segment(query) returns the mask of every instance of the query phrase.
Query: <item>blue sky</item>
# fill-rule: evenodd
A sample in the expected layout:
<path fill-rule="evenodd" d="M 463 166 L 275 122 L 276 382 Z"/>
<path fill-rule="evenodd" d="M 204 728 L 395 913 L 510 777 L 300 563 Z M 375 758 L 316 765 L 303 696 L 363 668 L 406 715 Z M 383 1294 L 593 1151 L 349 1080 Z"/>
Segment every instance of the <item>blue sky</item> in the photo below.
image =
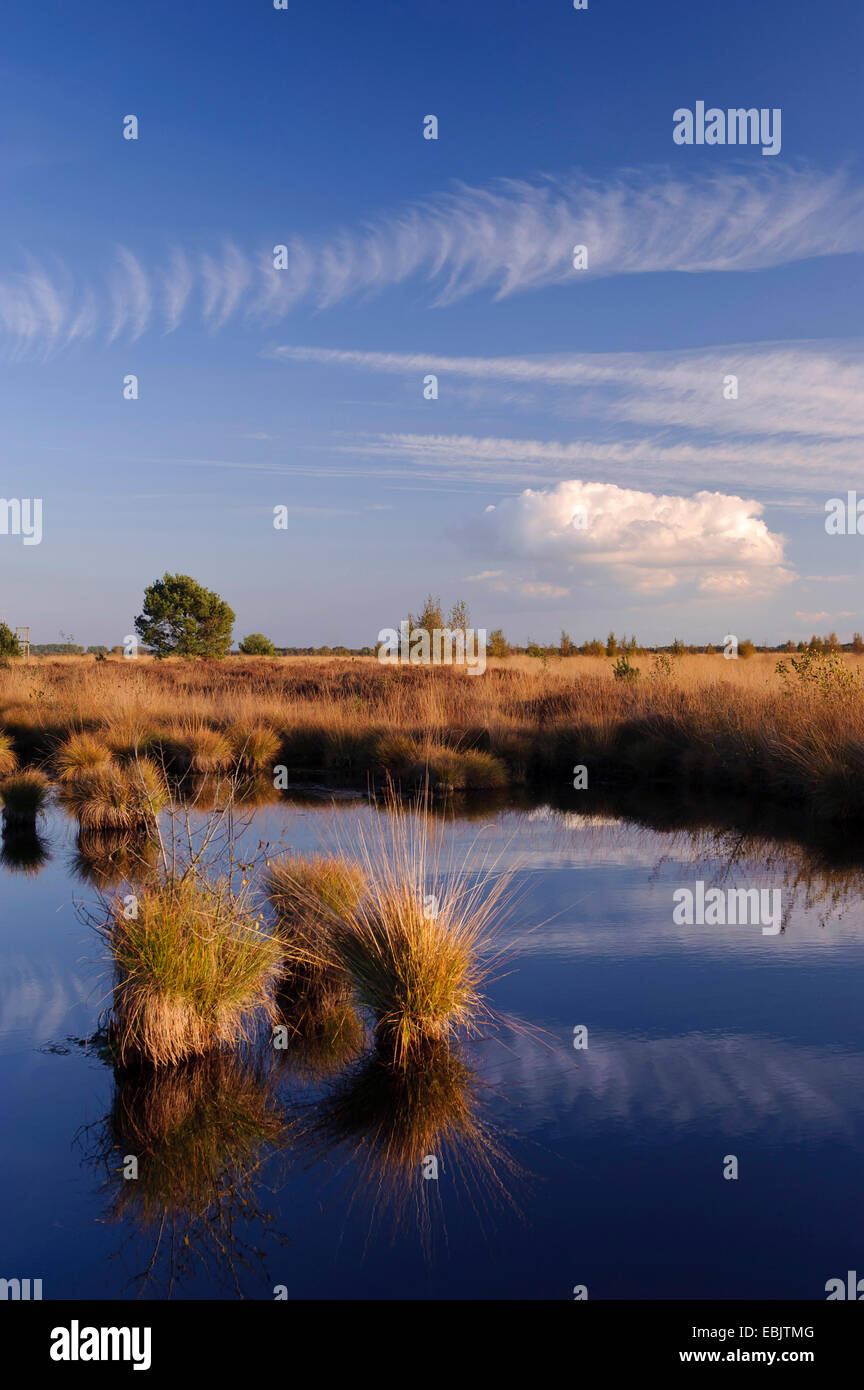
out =
<path fill-rule="evenodd" d="M 433 590 L 448 604 L 464 595 L 477 626 L 502 627 L 516 641 L 634 630 L 646 641 L 722 639 L 728 631 L 766 641 L 860 628 L 861 537 L 825 534 L 825 500 L 864 485 L 862 312 L 864 204 L 860 101 L 864 11 L 851 0 L 694 6 L 690 0 L 519 3 L 353 4 L 267 3 L 30 4 L 10 0 L 0 61 L 0 387 L 3 498 L 43 498 L 43 543 L 0 534 L 0 618 L 31 625 L 34 640 L 122 641 L 147 584 L 167 569 L 191 573 L 227 598 L 237 613 L 236 635 L 263 630 L 281 644 L 368 643 Z M 672 139 L 674 110 L 705 105 L 782 110 L 782 151 L 766 158 L 758 146 L 677 146 Z M 289 246 L 288 269 L 272 270 L 273 246 Z M 588 270 L 573 270 L 573 245 L 588 245 Z M 138 115 L 139 140 L 121 138 L 125 115 Z M 122 399 L 126 374 L 138 375 L 139 400 Z M 423 139 L 425 115 L 439 117 L 439 140 Z M 438 375 L 438 400 L 423 399 L 423 379 Z M 273 529 L 275 506 L 289 507 L 288 530 Z M 738 400 L 722 398 L 727 375 L 738 376 Z"/>

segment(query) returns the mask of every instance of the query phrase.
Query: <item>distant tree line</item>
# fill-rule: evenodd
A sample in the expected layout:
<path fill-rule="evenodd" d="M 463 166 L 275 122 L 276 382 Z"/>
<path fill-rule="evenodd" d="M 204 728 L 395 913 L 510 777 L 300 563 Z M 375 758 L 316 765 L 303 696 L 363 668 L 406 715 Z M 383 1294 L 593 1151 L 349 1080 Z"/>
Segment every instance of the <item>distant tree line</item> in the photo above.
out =
<path fill-rule="evenodd" d="M 224 599 L 188 575 L 166 573 L 145 590 L 143 610 L 134 621 L 141 651 L 158 657 L 175 656 L 221 658 L 229 654 L 236 615 Z M 631 657 L 657 652 L 675 656 L 718 653 L 723 644 L 689 645 L 676 636 L 670 645 L 644 646 L 632 635 L 609 633 L 605 641 L 597 636 L 578 644 L 562 629 L 559 644 L 539 644 L 528 638 L 522 646 L 509 642 L 500 627 L 488 633 L 486 648 L 489 656 L 527 655 L 545 660 L 555 657 L 585 656 L 613 658 L 628 664 Z M 378 646 L 277 646 L 263 633 L 251 633 L 239 642 L 239 654 L 250 656 L 373 656 Z M 850 643 L 841 644 L 835 632 L 824 636 L 812 635 L 808 642 L 788 640 L 779 646 L 758 645 L 749 639 L 738 639 L 737 657 L 746 659 L 757 652 L 850 652 L 864 655 L 864 638 L 856 631 Z M 446 618 L 439 598 L 429 594 L 424 601 L 419 614 L 406 616 L 410 629 L 466 631 L 471 621 L 467 602 L 457 599 Z M 61 632 L 62 642 L 31 645 L 30 652 L 40 655 L 124 655 L 123 646 L 81 646 Z M 20 656 L 20 647 L 13 629 L 0 620 L 0 657 Z"/>
<path fill-rule="evenodd" d="M 554 657 L 585 656 L 614 658 L 640 656 L 662 652 L 674 656 L 723 653 L 723 643 L 689 644 L 677 637 L 668 645 L 642 645 L 635 636 L 619 636 L 611 631 L 605 640 L 597 637 L 577 643 L 563 630 L 558 644 L 538 644 L 529 638 L 521 645 L 508 642 L 499 628 L 490 635 L 486 650 L 493 656 L 522 655 L 548 659 Z M 864 637 L 859 633 L 854 634 L 851 642 L 841 643 L 835 632 L 823 637 L 813 635 L 809 640 L 796 642 L 792 639 L 777 645 L 757 644 L 748 638 L 738 639 L 737 657 L 746 659 L 759 652 L 770 653 L 814 651 L 827 653 L 844 651 L 859 655 L 864 654 Z"/>

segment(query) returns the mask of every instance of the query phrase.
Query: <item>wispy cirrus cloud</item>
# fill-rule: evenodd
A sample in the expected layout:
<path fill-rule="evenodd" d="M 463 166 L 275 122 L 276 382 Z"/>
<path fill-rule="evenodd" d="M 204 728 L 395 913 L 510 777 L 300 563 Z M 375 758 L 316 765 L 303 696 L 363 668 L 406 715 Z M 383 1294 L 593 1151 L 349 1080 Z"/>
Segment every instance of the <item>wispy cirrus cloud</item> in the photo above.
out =
<path fill-rule="evenodd" d="M 268 349 L 267 356 L 286 362 L 308 362 L 329 368 L 401 375 L 419 382 L 428 371 L 437 374 L 442 393 L 461 380 L 488 383 L 494 399 L 512 405 L 507 391 L 512 382 L 531 387 L 534 413 L 579 418 L 580 439 L 562 440 L 391 432 L 355 440 L 341 448 L 366 457 L 407 458 L 428 474 L 498 481 L 548 481 L 575 469 L 629 480 L 674 483 L 684 472 L 691 481 L 753 484 L 755 469 L 763 489 L 784 489 L 786 506 L 799 505 L 791 491 L 854 486 L 861 478 L 861 451 L 864 438 L 864 340 L 842 342 L 796 342 L 719 346 L 689 351 L 480 358 L 283 346 Z"/>
<path fill-rule="evenodd" d="M 330 453 L 381 461 L 377 476 L 404 475 L 456 483 L 521 486 L 528 482 L 542 485 L 573 474 L 574 468 L 600 479 L 623 479 L 637 486 L 647 484 L 680 487 L 682 477 L 707 485 L 735 483 L 767 494 L 775 492 L 774 505 L 809 510 L 816 504 L 808 499 L 861 483 L 862 472 L 861 449 L 857 442 L 787 441 L 683 441 L 674 445 L 647 437 L 616 440 L 581 439 L 574 441 L 539 440 L 531 438 L 420 434 L 395 432 L 372 435 L 356 434 L 349 443 L 333 443 Z M 360 472 L 373 472 L 366 466 Z"/>
<path fill-rule="evenodd" d="M 152 288 L 147 274 L 135 256 L 127 248 L 119 247 L 117 251 L 117 262 L 111 277 L 112 320 L 108 340 L 112 343 L 127 327 L 129 340 L 134 341 L 141 337 L 148 325 L 152 309 Z"/>
<path fill-rule="evenodd" d="M 256 325 L 277 322 L 302 304 L 319 310 L 417 281 L 429 286 L 429 304 L 440 306 L 484 290 L 498 299 L 518 292 L 579 284 L 590 277 L 661 272 L 753 271 L 802 259 L 864 252 L 864 189 L 842 174 L 791 168 L 682 179 L 662 170 L 593 180 L 577 175 L 498 181 L 486 187 L 462 186 L 313 239 L 273 233 L 255 250 L 243 250 L 226 238 L 219 250 L 173 248 L 163 263 L 148 266 L 139 252 L 119 247 L 116 264 L 102 284 L 90 289 L 71 269 L 32 262 L 19 272 L 0 274 L 0 331 L 7 353 L 44 352 L 84 338 L 141 336 L 158 310 L 164 332 L 191 322 L 217 332 L 233 321 Z M 575 244 L 588 246 L 588 270 L 573 269 L 572 252 Z M 287 247 L 285 269 L 274 269 L 273 242 Z"/>
<path fill-rule="evenodd" d="M 864 340 L 849 341 L 736 344 L 684 351 L 540 355 L 528 357 L 462 357 L 436 354 L 371 352 L 286 345 L 267 349 L 266 355 L 277 360 L 307 362 L 377 373 L 416 376 L 431 372 L 440 376 L 502 384 L 515 383 L 565 393 L 572 404 L 574 389 L 586 393 L 578 399 L 578 413 L 608 416 L 637 423 L 714 429 L 720 434 L 807 434 L 837 437 L 864 436 Z M 725 383 L 733 375 L 737 380 L 735 398 L 724 396 Z"/>

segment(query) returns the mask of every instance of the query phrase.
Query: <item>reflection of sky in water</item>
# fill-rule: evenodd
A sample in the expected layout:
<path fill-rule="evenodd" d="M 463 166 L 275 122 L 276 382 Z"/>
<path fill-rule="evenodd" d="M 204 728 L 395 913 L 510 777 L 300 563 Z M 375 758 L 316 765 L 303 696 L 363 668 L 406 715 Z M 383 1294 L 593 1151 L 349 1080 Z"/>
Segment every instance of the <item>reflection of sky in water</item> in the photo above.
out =
<path fill-rule="evenodd" d="M 478 1041 L 470 1050 L 490 1117 L 523 1175 L 517 1184 L 520 1211 L 476 1209 L 468 1175 L 442 1171 L 431 1220 L 447 1224 L 431 1260 L 416 1232 L 370 1229 L 371 1180 L 349 1151 L 292 1161 L 269 1192 L 263 1172 L 257 1199 L 290 1238 L 266 1268 L 245 1273 L 247 1296 L 268 1298 L 277 1282 L 297 1297 L 566 1297 L 575 1282 L 586 1282 L 592 1297 L 823 1297 L 824 1280 L 860 1262 L 863 1233 L 857 1192 L 864 1124 L 864 1026 L 860 1004 L 864 927 L 858 872 L 825 872 L 805 855 L 739 843 L 733 860 L 728 842 L 641 830 L 608 817 L 581 816 L 540 808 L 441 825 L 441 865 L 494 863 L 516 875 L 521 901 L 504 934 L 514 948 L 489 992 L 496 1010 L 525 1024 Z M 92 1031 L 111 980 L 99 944 L 75 906 L 96 901 L 96 890 L 68 873 L 73 841 L 69 821 L 52 817 L 46 835 L 52 858 L 36 876 L 0 873 L 0 1085 L 6 1123 L 2 1132 L 4 1260 L 8 1274 L 45 1278 L 47 1295 L 122 1296 L 141 1251 L 111 1262 L 129 1222 L 105 1223 L 107 1197 L 76 1136 L 111 1110 L 111 1071 L 75 1047 L 65 1056 L 44 1049 Z M 685 927 L 672 923 L 672 891 L 698 879 L 724 886 L 782 887 L 790 920 L 781 936 L 763 937 L 758 927 Z M 349 839 L 354 818 L 375 814 L 350 800 L 333 812 L 308 805 L 262 809 L 246 834 L 306 851 Z M 176 1291 L 180 1297 L 231 1293 L 196 1273 Z M 722 1181 L 722 1160 L 732 1152 L 740 1158 L 739 1182 Z M 588 1050 L 571 1047 L 576 1024 L 588 1027 Z M 283 1082 L 289 1106 L 297 1088 Z"/>

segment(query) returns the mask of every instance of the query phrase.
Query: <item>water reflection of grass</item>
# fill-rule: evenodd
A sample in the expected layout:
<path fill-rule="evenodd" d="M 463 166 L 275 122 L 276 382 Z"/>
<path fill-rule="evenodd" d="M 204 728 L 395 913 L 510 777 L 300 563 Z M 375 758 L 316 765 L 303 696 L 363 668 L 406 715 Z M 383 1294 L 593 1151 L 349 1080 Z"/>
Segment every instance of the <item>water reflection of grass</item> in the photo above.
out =
<path fill-rule="evenodd" d="M 141 1293 L 152 1279 L 163 1279 L 168 1295 L 196 1265 L 230 1282 L 242 1297 L 241 1270 L 262 1256 L 258 1245 L 263 1231 L 272 1225 L 271 1215 L 261 1207 L 258 1190 L 267 1158 L 284 1149 L 291 1129 L 274 1087 L 272 1069 L 248 1056 L 218 1053 L 157 1071 L 149 1069 L 116 1076 L 112 1110 L 87 1143 L 88 1156 L 105 1170 L 111 1194 L 110 1219 L 129 1223 L 130 1232 L 157 1237 L 141 1280 Z M 123 1177 L 130 1156 L 137 1160 L 137 1177 Z"/>
<path fill-rule="evenodd" d="M 36 875 L 51 856 L 38 832 L 37 824 L 48 803 L 50 792 L 50 781 L 41 771 L 31 769 L 22 771 L 11 771 L 0 784 L 0 804 L 2 808 L 2 844 L 0 848 L 0 866 L 14 872 Z M 0 740 L 0 764 L 2 764 L 4 744 Z"/>
<path fill-rule="evenodd" d="M 283 986 L 277 993 L 277 1026 L 285 1029 L 284 1046 L 274 1047 L 275 1054 L 284 1070 L 304 1080 L 320 1080 L 341 1071 L 354 1062 L 363 1050 L 366 1042 L 366 1030 L 352 1000 L 350 990 L 319 978 L 299 990 Z"/>
<path fill-rule="evenodd" d="M 0 782 L 0 798 L 4 827 L 28 829 L 34 827 L 38 816 L 45 810 L 50 792 L 50 782 L 44 773 L 34 769 L 15 772 Z"/>
<path fill-rule="evenodd" d="M 0 851 L 0 867 L 15 873 L 34 876 L 38 874 L 51 857 L 47 846 L 35 826 L 25 828 L 4 826 Z"/>
<path fill-rule="evenodd" d="M 853 863 L 838 857 L 835 848 L 826 853 L 824 847 L 769 839 L 762 836 L 727 830 L 690 828 L 676 833 L 674 838 L 696 865 L 704 865 L 714 884 L 730 878 L 736 871 L 758 876 L 773 875 L 782 878 L 784 931 L 796 905 L 819 913 L 819 922 L 822 927 L 833 917 L 839 917 L 847 905 L 860 903 L 864 886 L 864 870 L 857 855 Z"/>
<path fill-rule="evenodd" d="M 812 824 L 795 806 L 767 808 L 752 799 L 731 802 L 704 794 L 684 795 L 670 801 L 661 789 L 642 787 L 628 789 L 608 788 L 580 794 L 579 809 L 587 816 L 621 817 L 623 827 L 647 828 L 669 838 L 669 852 L 704 868 L 718 884 L 738 870 L 772 875 L 781 880 L 785 900 L 784 919 L 797 900 L 806 910 L 819 910 L 821 923 L 864 895 L 864 849 L 856 835 L 839 835 L 833 823 Z M 563 825 L 573 810 L 573 795 L 553 791 L 547 798 L 548 805 L 561 812 Z"/>
<path fill-rule="evenodd" d="M 443 1184 L 454 1197 L 460 1190 L 478 1210 L 514 1205 L 513 1185 L 522 1175 L 486 1113 L 485 1097 L 479 1079 L 459 1050 L 433 1043 L 407 1067 L 395 1068 L 377 1052 L 367 1056 L 351 1070 L 334 1081 L 319 1100 L 307 1110 L 298 1130 L 298 1143 L 320 1161 L 341 1151 L 351 1168 L 354 1198 L 370 1201 L 374 1220 L 389 1219 L 395 1232 L 411 1217 L 426 1238 L 430 1237 L 433 1206 L 439 1205 Z"/>
<path fill-rule="evenodd" d="M 79 831 L 70 867 L 75 876 L 102 891 L 113 888 L 122 883 L 144 882 L 151 878 L 156 869 L 158 852 L 156 844 L 145 836 L 120 833 L 100 833 Z"/>

